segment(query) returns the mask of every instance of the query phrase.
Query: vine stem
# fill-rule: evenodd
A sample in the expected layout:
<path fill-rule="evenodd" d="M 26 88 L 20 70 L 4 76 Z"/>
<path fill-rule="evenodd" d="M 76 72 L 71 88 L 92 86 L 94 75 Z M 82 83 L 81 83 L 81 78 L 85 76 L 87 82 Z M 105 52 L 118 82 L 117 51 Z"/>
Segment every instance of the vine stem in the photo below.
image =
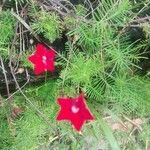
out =
<path fill-rule="evenodd" d="M 4 106 L 3 106 L 6 111 L 7 112 L 6 107 L 8 107 L 8 112 L 7 114 L 6 112 L 6 116 L 8 124 L 8 125 L 13 135 L 15 135 L 13 131 L 15 131 L 12 121 L 11 115 L 12 109 L 11 105 L 12 99 L 10 98 L 9 99 L 8 105 L 5 106 L 3 103 L 3 100 L 2 103 Z M 10 97 L 10 94 L 9 84 L 7 78 L 6 72 L 2 57 L 0 55 L 1 68 L 2 68 L 5 81 L 7 93 L 7 96 Z"/>
<path fill-rule="evenodd" d="M 9 84 L 7 78 L 6 72 L 3 61 L 2 57 L 0 55 L 1 66 L 3 73 L 5 81 L 7 92 L 8 98 L 10 95 Z"/>

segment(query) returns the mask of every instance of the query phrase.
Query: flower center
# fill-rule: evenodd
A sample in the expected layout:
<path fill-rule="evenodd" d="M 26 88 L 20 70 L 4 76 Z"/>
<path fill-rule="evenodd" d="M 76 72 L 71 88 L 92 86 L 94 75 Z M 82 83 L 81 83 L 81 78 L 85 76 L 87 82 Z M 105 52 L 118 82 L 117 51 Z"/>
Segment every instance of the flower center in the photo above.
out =
<path fill-rule="evenodd" d="M 45 65 L 46 64 L 47 58 L 46 56 L 42 56 L 42 61 Z"/>
<path fill-rule="evenodd" d="M 79 112 L 79 108 L 75 106 L 72 106 L 71 111 L 74 113 L 78 113 Z"/>

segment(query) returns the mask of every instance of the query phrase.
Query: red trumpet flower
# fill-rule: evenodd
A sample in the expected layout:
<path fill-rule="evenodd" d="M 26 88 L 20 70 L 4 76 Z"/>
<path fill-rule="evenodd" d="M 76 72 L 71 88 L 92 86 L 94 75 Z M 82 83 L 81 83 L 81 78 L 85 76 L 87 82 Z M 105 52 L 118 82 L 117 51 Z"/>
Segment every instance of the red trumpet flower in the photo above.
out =
<path fill-rule="evenodd" d="M 36 51 L 30 56 L 29 56 L 28 60 L 32 63 L 34 64 L 34 72 L 37 76 L 38 75 L 44 72 L 48 71 L 53 72 L 55 69 L 55 61 L 54 63 L 55 55 L 55 50 L 51 48 L 49 49 L 42 44 L 37 44 L 36 49 Z"/>
<path fill-rule="evenodd" d="M 88 106 L 86 104 L 83 94 L 81 94 L 76 98 L 58 98 L 58 100 L 57 101 L 61 108 L 56 119 L 57 120 L 59 121 L 64 120 L 70 121 L 75 129 L 78 131 L 80 131 L 84 123 L 88 120 L 94 120 L 94 117 L 88 108 Z"/>

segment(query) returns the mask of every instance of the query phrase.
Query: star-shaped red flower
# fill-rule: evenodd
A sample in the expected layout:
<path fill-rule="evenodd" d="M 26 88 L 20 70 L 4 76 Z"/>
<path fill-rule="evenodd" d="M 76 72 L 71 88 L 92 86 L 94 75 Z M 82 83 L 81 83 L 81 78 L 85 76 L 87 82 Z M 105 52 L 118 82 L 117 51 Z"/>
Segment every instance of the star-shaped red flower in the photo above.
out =
<path fill-rule="evenodd" d="M 77 131 L 80 131 L 84 123 L 88 120 L 94 120 L 94 117 L 90 111 L 87 105 L 86 104 L 84 97 L 84 96 L 85 95 L 81 94 L 76 98 L 58 98 L 57 103 L 59 104 L 61 108 L 56 118 L 56 120 L 60 121 L 62 120 L 66 120 L 71 122 L 74 127 Z"/>
<path fill-rule="evenodd" d="M 34 72 L 37 76 L 38 75 L 46 71 L 48 71 L 53 72 L 55 68 L 54 60 L 55 58 L 55 51 L 51 48 L 49 49 L 42 44 L 37 44 L 36 49 L 36 51 L 30 56 L 29 56 L 28 60 L 32 63 L 34 64 Z"/>

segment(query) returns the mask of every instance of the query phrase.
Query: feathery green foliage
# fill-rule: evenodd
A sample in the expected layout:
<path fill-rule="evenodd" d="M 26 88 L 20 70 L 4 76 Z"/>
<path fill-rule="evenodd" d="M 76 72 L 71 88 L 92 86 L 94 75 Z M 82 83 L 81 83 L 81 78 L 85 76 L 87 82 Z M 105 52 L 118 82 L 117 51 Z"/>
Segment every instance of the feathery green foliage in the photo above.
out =
<path fill-rule="evenodd" d="M 148 113 L 148 108 L 150 107 L 150 103 L 149 98 L 148 99 L 150 93 L 148 89 L 150 85 L 149 79 L 144 80 L 138 77 L 132 77 L 130 78 L 125 75 L 123 75 L 115 78 L 115 84 L 113 85 L 113 89 L 111 90 L 110 97 L 108 93 L 106 93 L 106 98 L 111 100 L 110 101 L 112 104 L 113 102 L 113 111 L 117 113 L 128 114 L 126 115 L 135 114 L 139 116 L 144 116 L 147 114 L 143 114 L 144 112 Z M 144 88 L 141 88 L 142 87 Z"/>
<path fill-rule="evenodd" d="M 45 38 L 49 40 L 51 43 L 55 41 L 55 39 L 59 38 L 61 35 L 62 29 L 60 20 L 59 16 L 55 13 L 49 13 L 45 11 L 38 11 L 36 15 L 36 21 L 35 19 L 33 23 L 32 24 L 32 28 L 37 32 L 35 33 L 42 34 L 43 34 Z"/>
<path fill-rule="evenodd" d="M 9 55 L 8 48 L 9 50 L 9 45 L 12 39 L 11 38 L 13 37 L 15 30 L 14 32 L 15 20 L 11 14 L 10 11 L 0 11 L 0 30 L 1 28 L 0 33 L 0 55 L 6 57 Z"/>
<path fill-rule="evenodd" d="M 24 52 L 22 56 L 20 62 L 21 60 L 21 65 L 24 67 L 29 68 L 33 68 L 33 66 L 28 60 L 28 56 L 31 55 L 31 52 L 27 52 L 29 51 L 25 52 Z"/>
<path fill-rule="evenodd" d="M 74 54 L 71 58 L 70 65 L 68 67 L 67 71 L 64 70 L 61 74 L 61 76 L 62 80 L 64 75 L 65 76 L 67 77 L 66 80 L 70 80 L 73 84 L 80 85 L 80 84 L 83 85 L 89 84 L 91 80 L 91 77 L 97 74 L 101 68 L 100 65 L 99 58 L 93 56 L 93 58 L 91 57 L 92 58 L 88 57 L 85 57 L 84 54 L 80 53 L 76 54 Z"/>
<path fill-rule="evenodd" d="M 0 121 L 1 119 L 0 124 L 0 134 L 1 132 L 0 137 L 0 149 L 7 150 L 8 148 L 9 147 L 10 147 L 13 141 L 13 136 L 11 135 L 10 128 L 7 121 L 7 116 L 6 118 L 7 114 L 7 110 L 6 112 L 5 107 L 0 106 Z"/>
<path fill-rule="evenodd" d="M 131 16 L 132 16 L 132 12 L 131 10 L 132 8 L 129 0 L 120 1 L 114 0 L 102 0 L 100 3 L 99 7 L 97 7 L 95 15 L 95 18 L 97 21 L 104 22 L 102 21 L 106 22 L 105 21 L 109 23 L 110 23 L 110 25 L 118 26 L 123 25 L 127 22 L 128 22 Z"/>

